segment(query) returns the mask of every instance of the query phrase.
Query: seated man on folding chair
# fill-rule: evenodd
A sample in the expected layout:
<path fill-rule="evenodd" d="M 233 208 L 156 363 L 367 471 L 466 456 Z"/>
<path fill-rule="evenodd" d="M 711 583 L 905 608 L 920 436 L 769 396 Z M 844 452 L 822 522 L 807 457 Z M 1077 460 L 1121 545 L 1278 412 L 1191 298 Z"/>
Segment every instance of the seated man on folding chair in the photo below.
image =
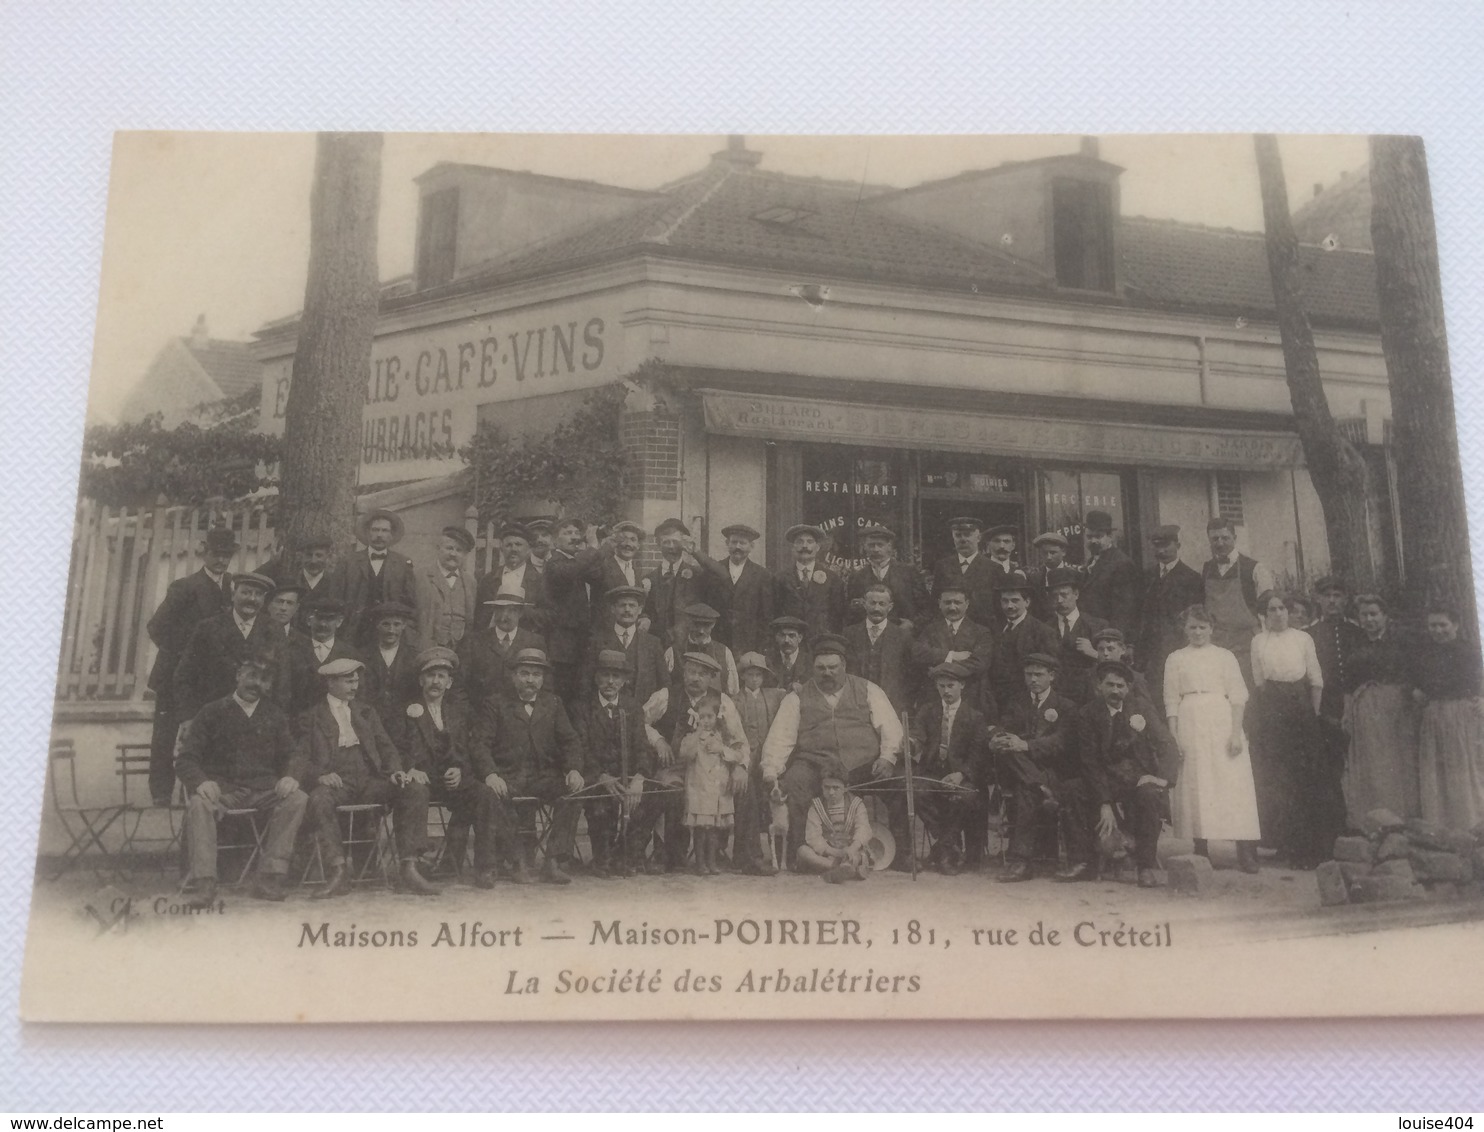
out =
<path fill-rule="evenodd" d="M 1065 815 L 1068 866 L 1056 874 L 1057 881 L 1092 879 L 1093 848 L 1082 786 L 1082 767 L 1074 752 L 1067 748 L 1066 737 L 1080 704 L 1056 690 L 1053 684 L 1059 672 L 1060 658 L 1050 653 L 1031 653 L 1022 660 L 1025 690 L 1001 705 L 1001 718 L 990 739 L 996 779 L 1006 799 L 1012 828 L 1006 866 L 996 880 L 1009 883 L 1031 880 L 1037 850 L 1048 838 L 1054 843 L 1059 815 Z"/>
<path fill-rule="evenodd" d="M 606 788 L 606 792 L 586 800 L 584 804 L 592 847 L 594 875 L 603 878 L 632 876 L 661 812 L 659 784 L 647 780 L 654 774 L 656 759 L 648 739 L 642 707 L 627 687 L 629 672 L 627 654 L 617 650 L 601 650 L 596 656 L 593 686 L 572 705 L 572 720 L 585 760 L 584 778 Z"/>
<path fill-rule="evenodd" d="M 494 792 L 500 804 L 512 806 L 521 798 L 532 798 L 553 808 L 539 880 L 566 886 L 572 879 L 561 865 L 573 856 L 581 804 L 565 797 L 583 788 L 582 749 L 561 699 L 543 687 L 553 669 L 543 649 L 527 648 L 514 655 L 512 667 L 513 693 L 495 698 L 489 713 L 489 744 L 478 753 L 476 771 Z M 533 845 L 519 845 L 513 879 L 526 883 L 534 863 Z"/>
<path fill-rule="evenodd" d="M 327 694 L 299 717 L 299 765 L 311 787 L 307 808 L 326 873 L 326 885 L 314 894 L 314 900 L 336 897 L 349 893 L 354 877 L 346 859 L 337 810 L 340 805 L 383 805 L 391 811 L 400 866 L 398 890 L 421 895 L 437 895 L 441 891 L 421 875 L 416 861 L 427 845 L 429 790 L 426 772 L 404 770 L 401 755 L 372 707 L 356 700 L 364 666 L 358 659 L 339 657 L 319 667 L 317 673 L 324 681 Z"/>
<path fill-rule="evenodd" d="M 911 720 L 909 736 L 914 775 L 941 780 L 945 785 L 965 787 L 965 793 L 928 790 L 915 791 L 915 810 L 934 842 L 929 862 L 943 875 L 958 875 L 964 860 L 963 833 L 981 797 L 971 792 L 983 780 L 988 726 L 983 714 L 964 698 L 964 689 L 972 673 L 968 666 L 953 660 L 935 665 L 930 671 L 940 702 L 924 704 Z M 907 835 L 905 796 L 893 794 L 888 804 L 894 828 L 902 835 Z"/>
<path fill-rule="evenodd" d="M 190 860 L 189 881 L 195 885 L 189 903 L 192 908 L 211 908 L 217 901 L 217 822 L 227 810 L 257 810 L 268 815 L 252 897 L 279 902 L 285 898 L 284 883 L 297 834 L 308 802 L 291 765 L 295 753 L 287 719 L 270 695 L 277 665 L 275 653 L 266 646 L 251 651 L 238 663 L 235 689 L 229 696 L 206 703 L 184 731 L 174 769 L 186 792 L 185 836 Z"/>
<path fill-rule="evenodd" d="M 473 831 L 475 854 L 474 886 L 481 889 L 493 888 L 499 847 L 513 848 L 515 829 L 512 815 L 502 806 L 497 819 L 495 792 L 476 775 L 473 764 L 474 752 L 485 739 L 469 708 L 447 696 L 460 661 L 453 649 L 436 645 L 420 652 L 414 660 L 421 695 L 405 707 L 398 737 L 409 775 L 428 786 L 430 802 L 448 807 L 450 814 L 445 849 L 456 869 L 462 862 L 469 832 Z"/>

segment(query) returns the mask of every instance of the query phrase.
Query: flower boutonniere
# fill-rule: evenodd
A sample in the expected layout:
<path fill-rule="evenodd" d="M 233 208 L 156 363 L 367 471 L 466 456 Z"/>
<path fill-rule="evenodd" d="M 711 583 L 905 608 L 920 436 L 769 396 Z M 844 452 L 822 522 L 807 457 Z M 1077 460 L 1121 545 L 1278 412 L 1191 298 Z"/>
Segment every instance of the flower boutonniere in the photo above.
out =
<path fill-rule="evenodd" d="M 682 579 L 688 580 L 693 577 L 692 571 L 688 568 L 684 568 L 681 572 Z"/>
<path fill-rule="evenodd" d="M 1054 724 L 1059 719 L 1059 714 L 1055 708 L 1047 708 L 1044 712 L 1043 717 L 1046 722 Z"/>
<path fill-rule="evenodd" d="M 410 703 L 406 709 L 406 714 L 409 718 L 416 719 L 421 718 L 425 713 L 423 705 L 419 703 Z"/>
<path fill-rule="evenodd" d="M 1129 717 L 1129 724 L 1132 730 L 1137 733 L 1142 733 L 1146 727 L 1146 722 L 1143 716 L 1139 714 L 1135 714 Z"/>
<path fill-rule="evenodd" d="M 827 581 L 827 574 L 822 570 L 816 570 L 813 574 L 812 579 L 815 584 L 825 584 Z"/>

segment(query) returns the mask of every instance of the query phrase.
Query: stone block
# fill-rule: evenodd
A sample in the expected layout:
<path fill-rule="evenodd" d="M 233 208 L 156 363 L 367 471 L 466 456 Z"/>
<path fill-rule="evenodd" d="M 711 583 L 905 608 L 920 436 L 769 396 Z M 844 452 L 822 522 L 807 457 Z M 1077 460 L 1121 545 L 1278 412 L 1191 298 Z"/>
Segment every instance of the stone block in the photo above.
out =
<path fill-rule="evenodd" d="M 1373 875 L 1400 876 L 1410 881 L 1416 879 L 1414 870 L 1410 861 L 1405 858 L 1395 858 L 1380 862 L 1373 869 Z"/>
<path fill-rule="evenodd" d="M 1400 833 L 1387 833 L 1381 840 L 1375 856 L 1378 861 L 1386 861 L 1391 859 L 1407 857 L 1411 850 L 1411 844 L 1405 835 Z"/>
<path fill-rule="evenodd" d="M 1339 862 L 1330 861 L 1320 864 L 1314 872 L 1318 886 L 1321 904 L 1326 906 L 1346 904 L 1350 900 L 1348 883 L 1344 877 Z"/>
<path fill-rule="evenodd" d="M 1395 813 L 1385 808 L 1378 808 L 1368 812 L 1360 822 L 1360 829 L 1369 837 L 1375 837 L 1379 835 L 1403 829 L 1406 824 L 1405 820 Z"/>
<path fill-rule="evenodd" d="M 1168 886 L 1175 892 L 1192 895 L 1210 891 L 1215 885 L 1215 875 L 1210 860 L 1204 856 L 1190 855 L 1176 855 L 1164 860 Z"/>
<path fill-rule="evenodd" d="M 1352 884 L 1360 878 L 1370 875 L 1373 867 L 1369 862 L 1345 861 L 1336 862 L 1347 884 Z"/>
<path fill-rule="evenodd" d="M 1467 860 L 1455 853 L 1413 848 L 1410 858 L 1415 875 L 1421 880 L 1428 881 L 1466 882 L 1471 879 L 1472 871 Z"/>
<path fill-rule="evenodd" d="M 1390 901 L 1424 899 L 1427 894 L 1421 886 L 1412 881 L 1400 877 L 1381 875 L 1372 875 L 1359 879 L 1350 889 L 1349 895 L 1352 902 L 1359 903 L 1386 902 Z"/>
<path fill-rule="evenodd" d="M 1373 858 L 1373 848 L 1369 840 L 1364 837 L 1343 836 L 1336 839 L 1334 850 L 1334 858 L 1338 861 L 1371 862 Z"/>
<path fill-rule="evenodd" d="M 1413 818 L 1406 822 L 1406 832 L 1413 845 L 1436 851 L 1456 853 L 1468 853 L 1475 845 L 1473 833 L 1451 829 L 1438 823 L 1419 818 Z"/>

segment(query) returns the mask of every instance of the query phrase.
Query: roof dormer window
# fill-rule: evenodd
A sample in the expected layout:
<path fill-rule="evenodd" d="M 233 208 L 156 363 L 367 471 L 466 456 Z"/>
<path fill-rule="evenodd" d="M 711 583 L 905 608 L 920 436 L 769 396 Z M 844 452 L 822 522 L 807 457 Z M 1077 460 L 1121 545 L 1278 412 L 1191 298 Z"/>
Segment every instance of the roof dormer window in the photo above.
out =
<path fill-rule="evenodd" d="M 450 282 L 455 274 L 459 194 L 458 189 L 450 187 L 425 194 L 422 198 L 417 243 L 417 284 L 420 289 Z"/>
<path fill-rule="evenodd" d="M 1114 291 L 1113 216 L 1113 186 L 1107 182 L 1062 177 L 1053 180 L 1051 186 L 1052 224 L 1052 243 L 1056 284 L 1062 287 L 1101 291 Z"/>

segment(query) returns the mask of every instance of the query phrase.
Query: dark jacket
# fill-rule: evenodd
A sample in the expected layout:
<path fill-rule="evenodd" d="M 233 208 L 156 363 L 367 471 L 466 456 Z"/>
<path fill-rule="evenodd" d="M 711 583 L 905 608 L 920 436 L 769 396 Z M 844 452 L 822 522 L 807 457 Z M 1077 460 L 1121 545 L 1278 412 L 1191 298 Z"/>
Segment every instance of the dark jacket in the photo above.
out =
<path fill-rule="evenodd" d="M 1048 626 L 1028 614 L 1012 629 L 1000 621 L 992 631 L 992 658 L 988 669 L 987 684 L 990 692 L 998 703 L 1013 698 L 1024 689 L 1023 661 L 1026 656 L 1037 652 L 1057 655 L 1060 645 L 1055 632 Z"/>
<path fill-rule="evenodd" d="M 961 702 L 955 715 L 945 758 L 942 751 L 944 709 L 941 699 L 925 702 L 911 720 L 910 728 L 916 773 L 940 779 L 951 773 L 960 772 L 972 783 L 981 780 L 988 757 L 988 729 L 984 716 L 967 701 Z"/>
<path fill-rule="evenodd" d="M 1132 641 L 1138 629 L 1141 578 L 1138 567 L 1129 556 L 1116 546 L 1111 546 L 1088 568 L 1079 599 L 1079 608 L 1091 615 L 1102 619 L 1123 631 L 1127 639 Z"/>
<path fill-rule="evenodd" d="M 1049 625 L 1053 622 L 1054 613 L 1048 580 L 1054 569 L 1043 567 L 1026 571 L 1031 588 L 1030 603 L 1030 614 Z M 1079 583 L 1086 578 L 1081 567 L 1068 563 L 1064 563 L 1055 570 L 1071 570 L 1079 577 Z"/>
<path fill-rule="evenodd" d="M 191 718 L 207 703 L 231 694 L 236 685 L 236 673 L 239 663 L 250 651 L 264 649 L 277 652 L 280 646 L 272 634 L 273 626 L 265 614 L 259 612 L 247 639 L 239 631 L 232 612 L 228 610 L 203 620 L 193 629 L 174 672 L 173 693 L 177 718 L 182 722 Z"/>
<path fill-rule="evenodd" d="M 601 573 L 602 552 L 593 548 L 584 548 L 574 555 L 554 548 L 547 561 L 543 575 L 545 621 L 544 632 L 547 642 L 549 659 L 554 663 L 575 664 L 582 660 L 592 620 L 592 613 L 589 592 L 589 576 Z"/>
<path fill-rule="evenodd" d="M 340 631 L 353 645 L 364 645 L 372 639 L 374 629 L 369 616 L 371 607 L 383 601 L 397 601 L 417 610 L 417 597 L 414 568 L 410 559 L 390 549 L 383 564 L 379 579 L 372 569 L 368 549 L 362 548 L 336 562 L 330 571 L 328 596 L 345 602 L 346 612 Z"/>
<path fill-rule="evenodd" d="M 1179 770 L 1181 757 L 1178 746 L 1165 724 L 1137 702 L 1126 704 L 1116 725 L 1104 703 L 1099 699 L 1082 706 L 1075 715 L 1069 742 L 1081 764 L 1084 783 L 1090 800 L 1096 805 L 1112 803 L 1133 790 L 1142 775 L 1154 775 L 1173 785 Z M 1135 714 L 1144 720 L 1143 732 L 1133 730 L 1130 719 Z"/>
<path fill-rule="evenodd" d="M 642 702 L 626 692 L 621 693 L 618 700 L 619 720 L 610 717 L 597 692 L 588 689 L 572 707 L 570 718 L 583 758 L 582 773 L 589 783 L 605 773 L 617 778 L 638 773 L 649 777 L 654 771 L 654 757 L 646 736 Z"/>
<path fill-rule="evenodd" d="M 404 707 L 399 726 L 387 730 L 395 736 L 405 768 L 421 770 L 435 780 L 440 779 L 446 770 L 457 767 L 465 778 L 473 776 L 477 749 L 487 739 L 476 715 L 463 705 L 452 701 L 445 695 L 441 708 L 444 729 L 440 732 L 435 726 L 422 698 L 413 701 L 424 709 L 417 717 L 408 716 Z"/>
<path fill-rule="evenodd" d="M 1067 750 L 1070 731 L 1074 718 L 1082 705 L 1057 691 L 1054 685 L 1043 704 L 1038 709 L 1027 689 L 999 705 L 999 727 L 1025 741 L 1028 746 L 1028 753 L 1035 762 L 1049 766 L 1068 776 L 1080 774 L 1081 770 L 1074 753 Z"/>
<path fill-rule="evenodd" d="M 294 748 L 287 717 L 271 700 L 261 699 L 249 719 L 231 694 L 204 705 L 182 734 L 175 770 L 189 796 L 205 781 L 214 781 L 223 786 L 241 786 L 262 790 L 271 789 L 279 779 L 292 771 Z"/>
<path fill-rule="evenodd" d="M 888 618 L 875 645 L 871 644 L 867 624 L 861 622 L 848 626 L 843 635 L 850 649 L 847 659 L 847 671 L 875 683 L 884 690 L 892 704 L 899 712 L 911 706 L 913 678 L 911 656 L 912 636 L 895 621 Z"/>
<path fill-rule="evenodd" d="M 544 636 L 549 610 L 546 594 L 546 576 L 532 563 L 528 561 L 523 578 L 524 599 L 532 607 L 523 611 L 522 628 Z M 476 600 L 475 625 L 481 629 L 492 624 L 494 608 L 484 603 L 495 598 L 499 592 L 504 569 L 502 561 L 497 557 L 489 572 L 483 575 L 476 584 Z"/>
<path fill-rule="evenodd" d="M 498 699 L 492 704 L 488 714 L 490 741 L 476 770 L 482 779 L 495 772 L 516 790 L 535 779 L 563 776 L 573 770 L 581 771 L 583 760 L 582 749 L 565 708 L 555 694 L 543 690 L 537 693 L 530 718 L 514 694 Z"/>
<path fill-rule="evenodd" d="M 961 570 L 957 553 L 941 558 L 934 567 L 932 586 L 932 597 L 935 604 L 945 585 L 950 583 L 967 587 L 969 603 L 968 617 L 982 625 L 988 625 L 1000 619 L 1000 610 L 995 586 L 996 578 L 1003 571 L 981 552 L 972 560 L 966 572 Z"/>
<path fill-rule="evenodd" d="M 292 623 L 293 627 L 303 633 L 308 633 L 308 610 L 315 601 L 331 593 L 331 570 L 327 569 L 320 575 L 313 587 L 309 586 L 309 580 L 302 571 L 289 569 L 281 553 L 258 568 L 258 572 L 270 578 L 278 585 L 293 583 L 307 587 L 300 595 L 299 605 Z"/>
<path fill-rule="evenodd" d="M 294 776 L 309 790 L 318 785 L 319 776 L 332 772 L 339 743 L 339 728 L 325 698 L 323 697 L 296 720 L 297 739 Z M 350 700 L 349 705 L 352 724 L 363 753 L 376 773 L 386 777 L 404 768 L 401 753 L 387 732 L 374 708 L 357 700 Z"/>
<path fill-rule="evenodd" d="M 147 624 L 148 635 L 158 650 L 148 678 L 148 687 L 153 691 L 172 693 L 175 670 L 196 626 L 206 619 L 230 610 L 230 574 L 223 574 L 223 585 L 218 587 L 202 569 L 170 583 L 164 599 Z"/>
<path fill-rule="evenodd" d="M 768 684 L 788 691 L 793 690 L 794 685 L 807 683 L 813 676 L 813 658 L 806 642 L 801 644 L 791 667 L 787 665 L 776 643 L 771 644 L 764 654 L 772 673 Z"/>
<path fill-rule="evenodd" d="M 347 658 L 365 662 L 363 654 L 351 644 L 342 633 L 338 633 L 324 661 L 317 656 L 312 638 L 299 634 L 290 639 L 284 651 L 291 674 L 292 690 L 289 706 L 290 717 L 298 716 L 326 694 L 323 678 L 318 675 L 320 665 L 336 659 Z M 409 647 L 404 640 L 403 649 Z"/>
<path fill-rule="evenodd" d="M 583 696 L 596 695 L 595 680 L 598 653 L 604 650 L 623 651 L 628 661 L 629 675 L 628 689 L 642 706 L 655 691 L 668 685 L 669 673 L 665 663 L 665 646 L 653 634 L 636 629 L 627 649 L 623 648 L 613 625 L 609 622 L 603 626 L 590 638 L 583 666 L 580 687 Z"/>
<path fill-rule="evenodd" d="M 455 678 L 455 685 L 462 699 L 471 705 L 481 707 L 501 697 L 514 694 L 510 662 L 520 651 L 530 648 L 545 650 L 545 638 L 521 626 L 512 637 L 510 648 L 502 652 L 499 646 L 498 633 L 494 628 L 480 629 L 462 639 L 458 653 L 461 663 Z"/>
<path fill-rule="evenodd" d="M 1343 714 L 1345 693 L 1350 686 L 1352 657 L 1369 641 L 1365 633 L 1356 623 L 1341 619 L 1322 618 L 1306 629 L 1314 641 L 1316 651 L 1324 681 L 1320 713 L 1325 718 L 1338 723 Z"/>
<path fill-rule="evenodd" d="M 776 575 L 775 607 L 779 616 L 791 616 L 799 618 L 807 624 L 806 643 L 827 632 L 838 632 L 843 625 L 846 608 L 845 583 L 838 575 L 817 560 L 807 583 L 801 581 L 796 563 L 790 563 Z"/>
<path fill-rule="evenodd" d="M 846 620 L 850 623 L 861 623 L 865 618 L 864 596 L 867 589 L 878 584 L 886 585 L 892 594 L 893 606 L 890 618 L 894 620 L 905 619 L 916 625 L 934 615 L 936 611 L 928 595 L 926 584 L 920 571 L 911 563 L 894 560 L 888 564 L 885 578 L 879 580 L 869 563 L 852 571 L 848 579 L 846 588 L 847 608 Z"/>
<path fill-rule="evenodd" d="M 419 649 L 405 639 L 400 642 L 390 669 L 386 664 L 381 652 L 374 640 L 362 655 L 366 666 L 357 699 L 374 707 L 390 733 L 394 734 L 404 716 L 405 708 L 421 695 L 418 672 L 415 665 L 415 659 Z"/>
<path fill-rule="evenodd" d="M 1182 561 L 1177 561 L 1162 579 L 1158 562 L 1147 569 L 1144 575 L 1139 634 L 1135 646 L 1135 663 L 1157 685 L 1162 686 L 1163 663 L 1171 653 L 1185 646 L 1186 640 L 1179 616 L 1186 608 L 1204 602 L 1204 584 L 1201 574 Z"/>
<path fill-rule="evenodd" d="M 1081 704 L 1093 696 L 1093 669 L 1097 661 L 1078 649 L 1078 640 L 1086 640 L 1090 645 L 1093 635 L 1108 627 L 1108 622 L 1079 610 L 1077 623 L 1066 637 L 1061 636 L 1059 617 L 1053 610 L 1045 621 L 1058 641 L 1057 655 L 1061 666 L 1056 678 L 1057 691 Z"/>
<path fill-rule="evenodd" d="M 717 625 L 716 637 L 731 647 L 736 656 L 749 651 L 763 652 L 769 642 L 769 622 L 775 617 L 777 581 L 770 571 L 750 559 L 745 562 L 738 582 L 732 582 L 728 560 L 702 559 L 715 577 L 713 588 L 720 601 L 716 607 L 722 615 Z"/>
<path fill-rule="evenodd" d="M 674 571 L 669 577 L 665 576 L 666 563 L 646 573 L 641 583 L 647 594 L 644 612 L 650 619 L 650 631 L 666 645 L 672 644 L 672 635 L 676 622 L 682 618 L 684 609 L 693 603 L 704 603 L 720 610 L 720 600 L 714 592 L 715 580 L 714 574 L 703 566 L 692 566 L 682 561 L 674 563 Z"/>

